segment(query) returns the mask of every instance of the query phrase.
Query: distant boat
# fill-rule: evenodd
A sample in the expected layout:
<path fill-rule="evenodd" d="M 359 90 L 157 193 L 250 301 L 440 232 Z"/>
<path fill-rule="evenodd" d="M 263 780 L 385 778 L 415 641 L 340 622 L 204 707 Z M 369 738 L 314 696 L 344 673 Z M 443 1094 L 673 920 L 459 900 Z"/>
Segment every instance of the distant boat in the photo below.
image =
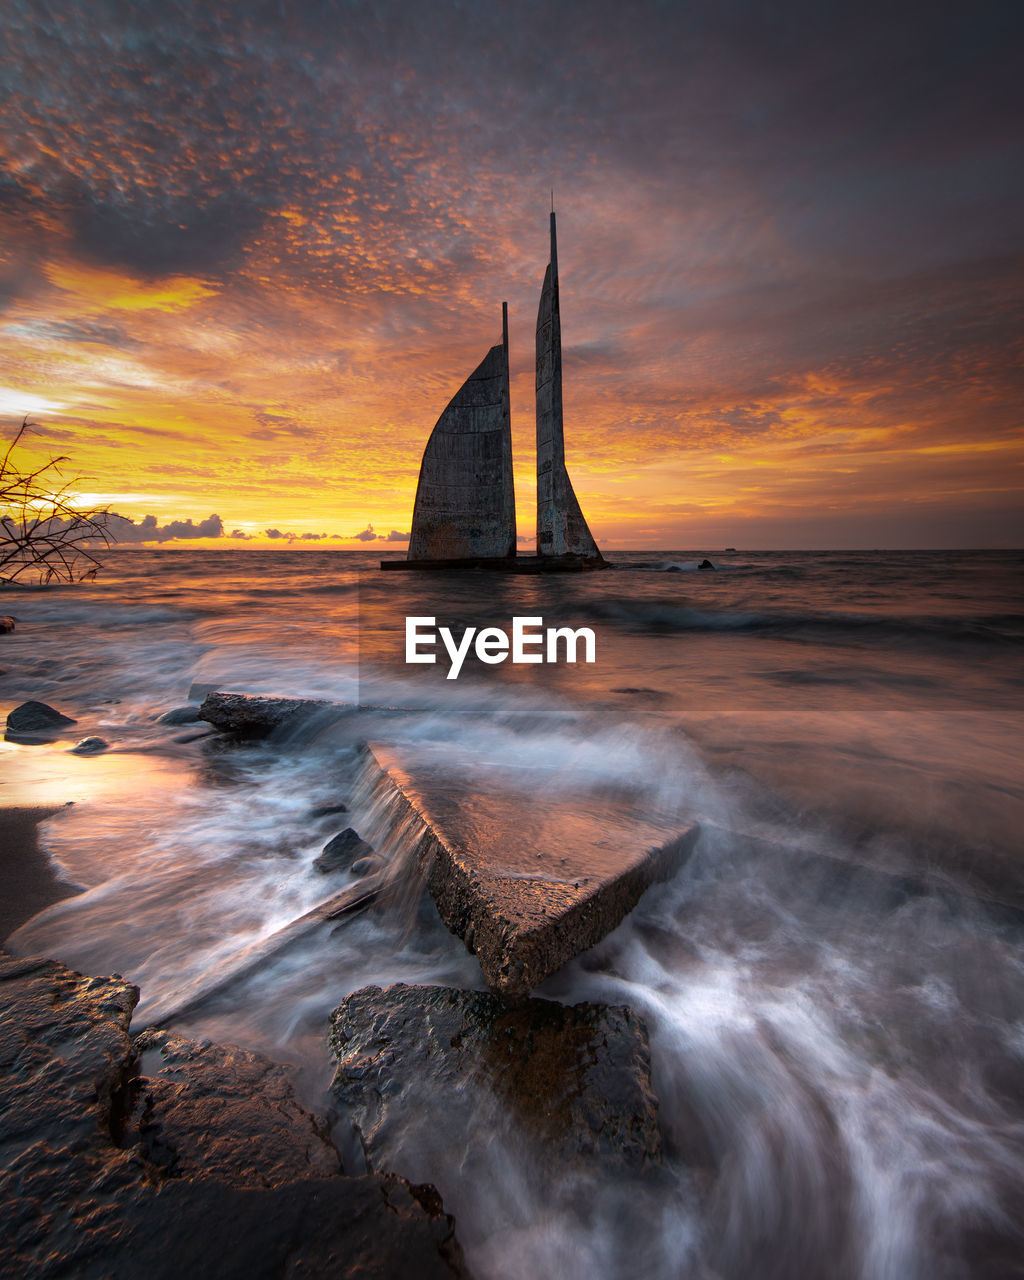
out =
<path fill-rule="evenodd" d="M 431 433 L 421 462 L 407 560 L 381 561 L 381 569 L 398 570 L 480 568 L 519 573 L 577 571 L 607 568 L 579 506 L 565 465 L 562 402 L 562 366 L 555 212 L 550 213 L 551 254 L 542 289 L 536 330 L 537 554 L 518 557 L 511 447 L 507 303 L 502 303 L 502 341 L 488 353 L 446 407 Z"/>

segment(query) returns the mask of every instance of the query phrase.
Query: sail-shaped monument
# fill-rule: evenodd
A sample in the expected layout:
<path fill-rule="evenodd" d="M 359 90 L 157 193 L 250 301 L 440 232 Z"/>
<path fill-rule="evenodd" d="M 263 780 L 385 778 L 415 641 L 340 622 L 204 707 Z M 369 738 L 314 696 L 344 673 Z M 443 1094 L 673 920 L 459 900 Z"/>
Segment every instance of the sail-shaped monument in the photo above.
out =
<path fill-rule="evenodd" d="M 502 342 L 494 345 L 445 408 L 432 432 L 423 455 L 415 501 L 407 562 L 385 562 L 381 565 L 451 566 L 452 562 L 503 561 L 516 556 L 515 504 L 512 462 L 509 381 L 507 303 L 502 306 Z"/>
<path fill-rule="evenodd" d="M 544 279 L 538 313 L 536 337 L 537 552 L 537 556 L 569 564 L 577 559 L 580 563 L 571 567 L 599 567 L 605 564 L 579 505 L 565 465 L 562 393 L 562 363 L 556 225 L 553 209 L 550 215 L 550 260 Z"/>
<path fill-rule="evenodd" d="M 555 215 L 550 213 L 551 255 L 541 294 L 536 333 L 537 498 L 537 555 L 518 557 L 512 463 L 509 381 L 507 302 L 502 306 L 502 341 L 489 352 L 446 407 L 431 433 L 421 462 L 407 560 L 381 561 L 382 570 L 482 568 L 517 573 L 576 571 L 607 567 L 578 504 L 565 464 L 562 403 L 562 365 Z"/>

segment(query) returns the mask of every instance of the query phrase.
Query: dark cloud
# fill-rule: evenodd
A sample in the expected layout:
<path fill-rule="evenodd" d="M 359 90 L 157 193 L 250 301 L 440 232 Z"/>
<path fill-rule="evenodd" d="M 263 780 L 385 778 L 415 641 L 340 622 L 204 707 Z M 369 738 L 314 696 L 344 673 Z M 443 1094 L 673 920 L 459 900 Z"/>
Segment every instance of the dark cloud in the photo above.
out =
<path fill-rule="evenodd" d="M 147 543 L 222 537 L 224 531 L 221 519 L 216 513 L 196 523 L 190 518 L 184 521 L 176 520 L 161 526 L 154 514 L 145 515 L 140 522 L 111 511 L 104 516 L 98 517 L 113 543 Z M 48 521 L 47 528 L 54 532 L 70 528 L 74 521 L 69 519 Z"/>
<path fill-rule="evenodd" d="M 233 529 L 230 534 L 230 538 L 237 540 L 251 540 L 253 535 L 247 534 L 239 529 Z"/>
<path fill-rule="evenodd" d="M 224 535 L 223 523 L 219 515 L 213 514 L 197 523 L 191 519 L 171 521 L 165 525 L 159 525 L 156 515 L 146 515 L 139 523 L 115 513 L 110 513 L 106 526 L 108 531 L 116 542 L 163 542 L 175 540 L 189 540 L 197 538 L 215 538 Z"/>
<path fill-rule="evenodd" d="M 283 532 L 276 528 L 269 528 L 265 530 L 265 535 L 270 539 L 276 540 L 284 538 L 285 539 L 293 537 L 293 535 Z"/>
<path fill-rule="evenodd" d="M 408 542 L 410 537 L 409 532 L 403 532 L 392 529 L 388 534 L 384 540 L 388 542 Z"/>
<path fill-rule="evenodd" d="M 374 5 L 305 1 L 245 6 L 226 21 L 216 8 L 142 0 L 128 9 L 72 0 L 56 12 L 24 0 L 7 6 L 8 61 L 0 119 L 17 143 L 17 170 L 5 178 L 8 206 L 60 213 L 80 252 L 145 273 L 194 272 L 223 276 L 252 254 L 270 250 L 342 292 L 365 260 L 355 225 L 400 262 L 410 283 L 465 270 L 486 255 L 498 213 L 523 199 L 524 187 L 560 183 L 566 199 L 614 181 L 638 192 L 637 215 L 651 200 L 650 183 L 695 217 L 713 200 L 740 235 L 755 199 L 775 225 L 777 249 L 793 244 L 860 257 L 932 253 L 953 234 L 985 242 L 1014 233 L 1013 194 L 1021 192 L 1021 167 L 1007 161 L 1020 140 L 1021 80 L 1017 58 L 1024 14 L 1019 4 L 819 3 L 797 0 L 780 8 L 749 0 L 695 3 L 522 0 L 510 10 L 481 1 L 449 6 L 382 0 Z M 459 205 L 470 190 L 481 217 L 468 225 Z M 459 166 L 435 164 L 445 155 L 459 155 Z"/>
<path fill-rule="evenodd" d="M 354 535 L 355 539 L 365 542 L 373 541 L 378 539 L 378 537 L 383 537 L 383 535 L 378 535 L 373 531 L 372 523 L 367 528 Z"/>

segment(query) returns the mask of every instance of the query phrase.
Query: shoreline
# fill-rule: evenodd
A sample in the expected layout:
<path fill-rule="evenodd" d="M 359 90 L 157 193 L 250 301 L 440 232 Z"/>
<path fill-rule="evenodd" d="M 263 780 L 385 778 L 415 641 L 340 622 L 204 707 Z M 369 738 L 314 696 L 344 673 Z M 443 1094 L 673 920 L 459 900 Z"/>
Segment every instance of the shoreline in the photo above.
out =
<path fill-rule="evenodd" d="M 76 895 L 82 891 L 60 880 L 53 870 L 48 858 L 39 846 L 37 827 L 40 822 L 61 811 L 62 806 L 22 807 L 0 806 L 0 945 L 4 944 L 13 932 L 45 908 L 62 899 Z"/>

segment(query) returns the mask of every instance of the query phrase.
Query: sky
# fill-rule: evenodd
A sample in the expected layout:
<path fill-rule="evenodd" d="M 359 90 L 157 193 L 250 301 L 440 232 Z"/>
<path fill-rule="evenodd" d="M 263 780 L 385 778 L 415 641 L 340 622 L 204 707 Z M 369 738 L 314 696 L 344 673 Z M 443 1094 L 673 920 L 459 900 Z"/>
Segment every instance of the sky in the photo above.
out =
<path fill-rule="evenodd" d="M 534 527 L 533 327 L 547 256 L 551 191 L 558 213 L 567 462 L 584 512 L 603 548 L 1024 546 L 1022 383 L 1024 316 L 1024 8 L 1018 3 L 805 3 L 800 0 L 389 0 L 247 0 L 236 5 L 148 0 L 0 0 L 6 46 L 0 60 L 0 432 L 9 439 L 28 415 L 27 462 L 62 454 L 83 501 L 117 511 L 125 540 L 166 545 L 404 547 L 423 447 L 437 416 L 500 333 L 502 300 L 509 302 L 518 529 Z"/>

